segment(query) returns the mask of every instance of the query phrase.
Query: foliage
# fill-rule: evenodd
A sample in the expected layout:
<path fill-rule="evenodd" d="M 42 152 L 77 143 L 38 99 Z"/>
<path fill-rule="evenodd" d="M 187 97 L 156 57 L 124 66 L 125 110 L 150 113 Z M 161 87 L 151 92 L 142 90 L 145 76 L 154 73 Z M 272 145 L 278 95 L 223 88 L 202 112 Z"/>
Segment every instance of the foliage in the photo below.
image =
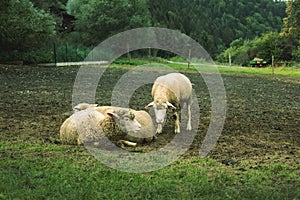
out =
<path fill-rule="evenodd" d="M 300 1 L 288 1 L 286 10 L 287 16 L 284 20 L 284 26 L 281 33 L 273 32 L 268 33 L 254 39 L 250 41 L 243 41 L 243 39 L 239 39 L 232 42 L 229 48 L 222 53 L 217 57 L 217 60 L 224 63 L 228 61 L 229 54 L 231 55 L 233 63 L 243 65 L 247 65 L 250 59 L 257 57 L 265 59 L 270 61 L 272 56 L 274 56 L 276 61 L 289 61 L 291 60 L 300 61 L 300 52 L 299 48 L 300 40 L 300 34 L 298 30 L 300 29 Z"/>
<path fill-rule="evenodd" d="M 91 49 L 87 47 L 79 45 L 75 45 L 71 43 L 68 43 L 64 41 L 59 41 L 54 44 L 56 49 L 56 61 L 59 62 L 75 62 L 84 61 L 84 60 L 88 54 L 89 52 L 90 54 Z M 52 59 L 51 62 L 53 62 Z"/>
<path fill-rule="evenodd" d="M 286 50 L 284 53 L 284 49 L 286 45 L 286 40 L 282 39 L 279 34 L 275 32 L 271 32 L 266 34 L 261 37 L 257 37 L 254 39 L 245 41 L 241 38 L 233 41 L 230 45 L 230 48 L 229 48 L 218 56 L 217 59 L 219 62 L 224 63 L 228 62 L 229 58 L 229 53 L 233 63 L 245 66 L 249 64 L 249 60 L 253 59 L 255 57 L 261 58 L 270 62 L 273 55 L 277 60 L 287 60 L 285 56 Z"/>
<path fill-rule="evenodd" d="M 272 31 L 278 31 L 281 29 L 282 19 L 285 15 L 284 11 L 285 7 L 285 2 L 275 2 L 271 0 L 265 0 L 257 2 L 242 0 L 235 0 L 231 1 L 219 0 L 180 0 L 168 1 L 152 0 L 148 2 L 153 24 L 155 26 L 165 27 L 179 30 L 188 35 L 197 41 L 214 57 L 225 49 L 235 39 L 241 38 L 246 39 L 252 39 L 264 33 Z"/>
<path fill-rule="evenodd" d="M 55 24 L 52 17 L 48 14 L 43 11 L 35 9 L 30 1 L 26 0 L 21 1 L 15 0 L 4 1 L 6 2 L 1 1 L 1 15 L 0 20 L 1 26 L 0 35 L 1 33 L 0 46 L 1 50 L 18 50 L 22 51 L 34 48 L 40 47 L 43 43 L 51 38 L 55 34 L 54 29 Z"/>
<path fill-rule="evenodd" d="M 296 0 L 294 1 L 287 1 L 287 6 L 286 10 L 287 16 L 283 21 L 284 21 L 283 35 L 289 36 L 298 40 L 300 40 L 300 35 L 299 31 L 300 27 L 300 1 Z"/>
<path fill-rule="evenodd" d="M 66 5 L 68 1 L 69 0 L 57 0 L 45 1 L 35 0 L 31 0 L 31 1 L 34 5 L 36 7 L 39 9 L 51 14 L 55 20 L 56 24 L 56 30 L 59 32 L 65 31 L 65 26 L 64 28 L 66 22 L 64 21 L 66 21 L 65 17 L 67 16 L 66 9 Z"/>
<path fill-rule="evenodd" d="M 35 50 L 46 45 L 49 40 L 50 42 L 55 33 L 55 23 L 52 17 L 44 11 L 34 8 L 33 4 L 28 0 L 11 0 L 7 1 L 1 1 L 0 6 L 1 13 L 0 16 L 0 51 L 3 55 L 0 57 L 13 57 L 15 58 L 21 56 L 23 52 L 27 52 Z"/>
<path fill-rule="evenodd" d="M 115 1 L 105 0 L 101 1 L 95 0 L 73 0 L 68 2 L 67 7 L 69 13 L 75 16 L 76 20 L 75 25 L 76 34 L 73 35 L 75 41 L 88 46 L 92 46 L 96 45 L 103 40 L 112 35 L 128 29 L 134 28 L 142 26 L 149 26 L 149 18 L 148 11 L 145 6 L 145 2 L 142 0 L 127 0 Z"/>
<path fill-rule="evenodd" d="M 71 46 L 78 47 L 92 47 L 112 35 L 132 28 L 150 26 L 164 27 L 181 31 L 199 42 L 210 54 L 214 58 L 228 47 L 232 41 L 241 38 L 245 40 L 250 40 L 270 32 L 278 32 L 282 27 L 282 20 L 285 16 L 285 32 L 293 25 L 297 16 L 297 3 L 288 3 L 287 18 L 285 13 L 286 3 L 282 1 L 264 0 L 258 1 L 234 0 L 230 1 L 222 0 L 176 0 L 170 1 L 148 0 L 101 0 L 59 0 L 49 1 L 27 0 L 5 0 L 0 2 L 1 8 L 0 23 L 4 26 L 0 27 L 0 50 L 6 55 L 1 55 L 1 60 L 23 58 L 22 52 L 27 51 L 33 52 L 31 57 L 36 57 L 35 62 L 44 62 L 47 57 L 50 62 L 52 58 L 52 44 L 47 44 L 48 52 L 42 50 L 38 52 L 39 47 L 56 36 L 55 43 L 67 43 Z M 291 48 L 300 39 L 287 39 L 283 51 L 288 52 L 286 59 L 299 58 L 297 48 Z M 157 55 L 166 58 L 175 56 L 171 53 L 153 50 L 153 56 Z M 244 53 L 238 60 L 242 60 L 246 58 Z M 299 30 L 295 27 L 290 30 Z M 140 50 L 141 55 L 146 54 Z M 30 58 L 31 56 L 24 56 Z"/>
<path fill-rule="evenodd" d="M 286 10 L 287 16 L 284 20 L 284 26 L 282 32 L 282 36 L 285 37 L 288 42 L 289 51 L 289 55 L 296 61 L 300 61 L 300 46 L 299 48 L 300 42 L 300 31 L 299 33 L 300 27 L 300 1 L 298 0 L 294 0 L 296 1 L 288 1 L 287 4 L 287 8 Z"/>

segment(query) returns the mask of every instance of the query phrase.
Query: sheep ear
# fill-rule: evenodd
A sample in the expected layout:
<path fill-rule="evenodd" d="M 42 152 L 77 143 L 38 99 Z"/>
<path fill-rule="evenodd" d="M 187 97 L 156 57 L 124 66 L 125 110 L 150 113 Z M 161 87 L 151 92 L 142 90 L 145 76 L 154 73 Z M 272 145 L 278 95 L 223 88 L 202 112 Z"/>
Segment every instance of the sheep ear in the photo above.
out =
<path fill-rule="evenodd" d="M 74 107 L 73 110 L 73 112 L 77 112 L 81 110 L 77 107 Z"/>
<path fill-rule="evenodd" d="M 150 108 L 154 106 L 154 102 L 152 102 L 148 104 L 145 108 Z"/>
<path fill-rule="evenodd" d="M 169 102 L 167 102 L 168 109 L 169 108 L 174 109 L 175 111 L 176 107 Z"/>
<path fill-rule="evenodd" d="M 112 112 L 109 112 L 106 114 L 113 118 L 118 119 L 120 118 L 118 114 L 117 116 L 117 114 Z"/>

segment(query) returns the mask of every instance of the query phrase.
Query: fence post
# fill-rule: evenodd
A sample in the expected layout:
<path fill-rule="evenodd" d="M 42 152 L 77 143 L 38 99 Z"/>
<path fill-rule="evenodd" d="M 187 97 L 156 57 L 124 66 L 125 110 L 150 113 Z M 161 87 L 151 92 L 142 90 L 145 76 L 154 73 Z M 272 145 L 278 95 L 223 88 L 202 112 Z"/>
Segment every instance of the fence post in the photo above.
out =
<path fill-rule="evenodd" d="M 130 65 L 131 61 L 130 48 L 128 44 L 127 45 L 127 55 L 129 63 Z"/>
<path fill-rule="evenodd" d="M 229 53 L 228 57 L 229 55 L 229 63 L 230 69 L 232 67 L 231 54 Z"/>
<path fill-rule="evenodd" d="M 274 56 L 272 54 L 272 65 L 271 63 L 272 71 L 272 75 L 274 75 Z"/>
<path fill-rule="evenodd" d="M 65 62 L 68 62 L 68 45 L 66 43 L 65 48 Z"/>
<path fill-rule="evenodd" d="M 190 64 L 191 60 L 190 62 L 191 56 L 191 49 L 189 49 L 188 60 L 188 69 L 190 66 Z"/>
<path fill-rule="evenodd" d="M 57 57 L 56 44 L 57 43 L 53 42 L 53 54 L 55 55 L 53 55 L 55 66 L 57 63 Z"/>
<path fill-rule="evenodd" d="M 75 61 L 76 62 L 78 62 L 78 47 L 76 47 Z"/>

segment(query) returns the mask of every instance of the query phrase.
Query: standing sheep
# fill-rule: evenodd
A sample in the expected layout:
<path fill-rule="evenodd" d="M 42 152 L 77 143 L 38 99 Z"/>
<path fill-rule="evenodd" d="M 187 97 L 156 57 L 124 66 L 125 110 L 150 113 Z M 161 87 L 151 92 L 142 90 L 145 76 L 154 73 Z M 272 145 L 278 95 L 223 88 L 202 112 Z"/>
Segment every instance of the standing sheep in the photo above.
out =
<path fill-rule="evenodd" d="M 72 144 L 76 143 L 81 144 L 85 142 L 96 144 L 101 143 L 101 139 L 103 139 L 104 135 L 113 141 L 119 142 L 123 138 L 125 137 L 127 132 L 136 132 L 141 129 L 141 125 L 136 121 L 135 116 L 129 109 L 123 108 L 114 109 L 113 111 L 109 112 L 105 115 L 91 107 L 84 110 L 78 111 L 65 120 L 60 129 L 60 138 L 63 143 Z M 129 143 L 126 140 L 125 143 Z M 131 144 L 134 146 L 134 143 Z"/>
<path fill-rule="evenodd" d="M 157 133 L 162 133 L 162 124 L 164 123 L 166 116 L 166 112 L 169 107 L 173 110 L 175 118 L 175 133 L 180 133 L 180 108 L 185 102 L 187 105 L 188 117 L 187 130 L 192 130 L 191 123 L 191 114 L 192 92 L 192 85 L 189 79 L 184 75 L 180 73 L 171 73 L 166 75 L 158 77 L 154 83 L 152 90 L 152 96 L 154 101 L 150 103 L 146 106 L 148 108 L 153 107 L 155 112 L 156 119 L 157 125 L 158 123 L 157 129 Z"/>

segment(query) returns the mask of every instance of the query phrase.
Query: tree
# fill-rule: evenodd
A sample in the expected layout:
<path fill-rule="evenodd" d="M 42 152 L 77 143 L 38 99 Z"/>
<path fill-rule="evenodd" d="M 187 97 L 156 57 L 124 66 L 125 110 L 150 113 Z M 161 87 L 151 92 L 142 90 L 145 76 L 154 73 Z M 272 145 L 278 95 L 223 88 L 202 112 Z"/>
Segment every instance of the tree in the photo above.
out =
<path fill-rule="evenodd" d="M 287 16 L 288 17 L 284 18 L 284 22 L 283 35 L 288 36 L 294 38 L 298 40 L 300 39 L 300 31 L 299 33 L 300 27 L 300 1 L 298 0 L 289 0 L 291 1 L 287 1 L 287 6 L 286 10 Z"/>
<path fill-rule="evenodd" d="M 153 0 L 149 0 L 148 3 L 153 25 L 156 26 L 171 28 L 176 29 L 190 36 L 198 42 L 214 57 L 226 49 L 233 40 L 240 38 L 249 39 L 253 39 L 260 36 L 265 33 L 272 31 L 280 31 L 282 24 L 282 19 L 285 15 L 285 2 L 275 2 L 272 0 L 250 1 L 246 0 L 232 0 L 228 1 L 224 0 L 175 0 L 169 1 Z"/>
<path fill-rule="evenodd" d="M 76 40 L 82 42 L 86 45 L 91 46 L 96 45 L 108 37 L 112 35 L 128 29 L 150 25 L 150 16 L 148 11 L 144 0 L 103 0 L 101 1 L 97 0 L 73 0 L 68 2 L 67 7 L 68 13 L 76 17 L 75 28 L 75 32 L 73 36 Z"/>
<path fill-rule="evenodd" d="M 34 8 L 33 4 L 28 0 L 5 0 L 0 2 L 0 51 L 3 52 L 10 53 L 16 51 L 20 52 L 29 51 L 38 48 L 42 46 L 50 40 L 55 34 L 55 23 L 52 17 L 44 11 Z"/>
<path fill-rule="evenodd" d="M 63 32 L 63 33 L 72 31 L 72 21 L 74 20 L 73 16 L 68 15 L 66 9 L 66 5 L 68 1 L 69 0 L 55 0 L 47 1 L 35 0 L 31 0 L 31 1 L 34 5 L 36 7 L 41 10 L 43 10 L 52 15 L 56 22 L 57 26 L 56 25 L 56 30 L 59 32 Z"/>
<path fill-rule="evenodd" d="M 283 30 L 281 34 L 282 38 L 286 41 L 285 46 L 284 45 L 286 55 L 288 58 L 292 58 L 297 61 L 300 61 L 300 46 L 299 48 L 300 40 L 300 31 L 299 33 L 300 27 L 300 1 L 298 0 L 292 0 L 287 2 L 287 8 L 286 10 L 287 16 L 284 20 L 284 26 Z"/>
<path fill-rule="evenodd" d="M 232 59 L 233 63 L 241 65 L 248 65 L 250 60 L 254 58 L 254 57 L 258 57 L 271 62 L 271 56 L 275 56 L 276 60 L 286 60 L 291 59 L 286 56 L 284 49 L 286 42 L 284 39 L 283 41 L 278 32 L 271 32 L 266 34 L 261 37 L 257 37 L 252 40 L 248 40 L 244 41 L 242 38 L 235 40 L 231 43 L 229 48 L 218 56 L 217 59 L 218 61 L 223 63 L 228 62 L 228 57 L 230 52 Z"/>

